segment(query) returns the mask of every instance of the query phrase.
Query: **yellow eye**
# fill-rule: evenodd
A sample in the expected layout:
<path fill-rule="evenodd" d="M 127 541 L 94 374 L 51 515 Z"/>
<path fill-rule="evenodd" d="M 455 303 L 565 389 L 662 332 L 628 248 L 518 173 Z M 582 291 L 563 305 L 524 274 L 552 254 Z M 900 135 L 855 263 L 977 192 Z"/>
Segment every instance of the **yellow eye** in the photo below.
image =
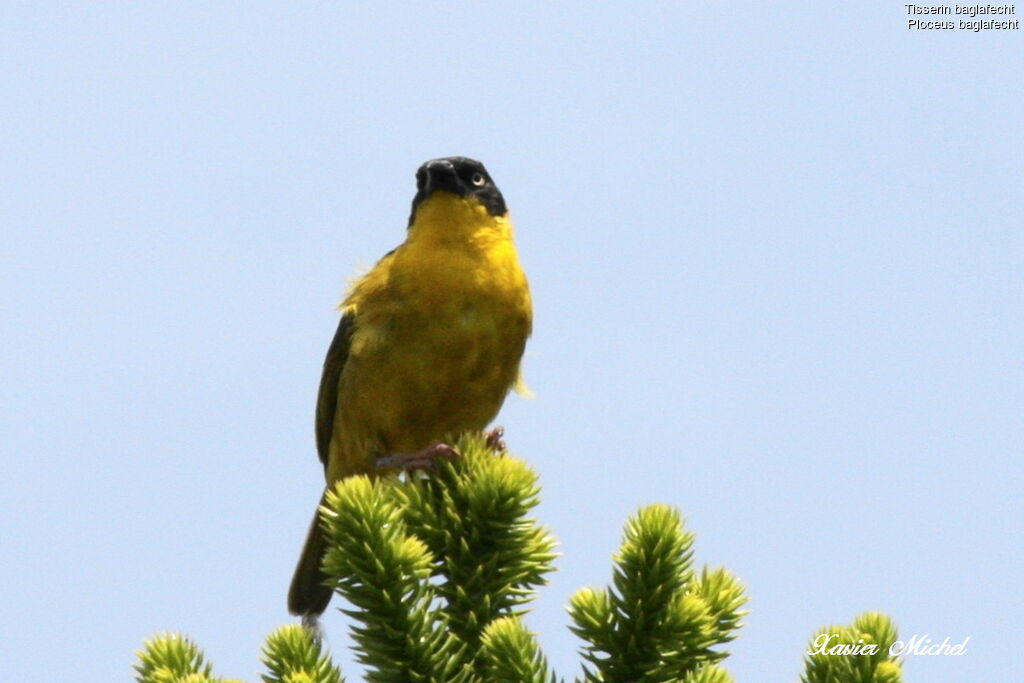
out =
<path fill-rule="evenodd" d="M 476 186 L 483 186 L 485 183 L 485 179 L 483 175 L 479 173 L 475 173 L 471 178 L 471 182 Z"/>

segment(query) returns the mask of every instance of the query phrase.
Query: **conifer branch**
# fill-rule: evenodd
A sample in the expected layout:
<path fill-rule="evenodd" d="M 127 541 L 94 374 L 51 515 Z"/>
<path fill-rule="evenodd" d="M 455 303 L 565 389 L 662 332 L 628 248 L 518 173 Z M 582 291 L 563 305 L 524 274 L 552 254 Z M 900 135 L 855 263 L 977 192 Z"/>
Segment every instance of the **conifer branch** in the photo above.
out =
<path fill-rule="evenodd" d="M 891 646 L 899 637 L 894 623 L 886 615 L 876 612 L 868 612 L 857 617 L 851 626 L 833 625 L 822 628 L 811 639 L 805 657 L 805 671 L 801 678 L 802 683 L 899 683 L 903 680 L 899 659 L 889 654 Z"/>
<path fill-rule="evenodd" d="M 478 434 L 462 436 L 455 444 L 462 456 L 428 473 L 397 478 L 356 476 L 345 479 L 328 492 L 320 512 L 327 550 L 322 569 L 348 606 L 342 610 L 356 621 L 352 628 L 357 659 L 366 666 L 366 679 L 373 682 L 476 683 L 555 683 L 557 679 L 534 636 L 521 621 L 527 605 L 552 568 L 555 541 L 530 515 L 540 496 L 536 473 L 519 459 L 490 450 Z M 693 534 L 685 529 L 678 511 L 663 504 L 641 508 L 626 523 L 622 542 L 614 557 L 611 585 L 580 590 L 570 599 L 571 630 L 584 640 L 582 681 L 593 682 L 734 683 L 720 664 L 729 654 L 720 647 L 734 639 L 744 616 L 745 588 L 724 568 L 693 569 Z M 858 617 L 850 627 L 828 627 L 818 633 L 833 634 L 830 646 L 861 645 L 857 655 L 835 651 L 806 655 L 802 683 L 901 683 L 900 663 L 887 652 L 897 636 L 893 623 L 882 614 L 870 613 Z M 263 649 L 264 683 L 345 683 L 340 670 L 323 650 L 318 636 L 298 625 L 287 625 L 272 633 Z M 146 642 L 135 668 L 140 683 L 229 683 L 214 676 L 201 650 L 186 637 L 166 633 Z M 878 652 L 863 653 L 864 644 L 878 644 Z"/>
<path fill-rule="evenodd" d="M 541 651 L 536 641 L 534 634 L 527 630 L 518 617 L 502 617 L 489 624 L 481 637 L 481 651 L 479 657 L 482 680 L 495 683 L 555 683 L 555 676 L 549 669 L 546 658 Z"/>
<path fill-rule="evenodd" d="M 205 661 L 205 657 L 201 649 L 188 638 L 176 633 L 160 634 L 145 642 L 143 649 L 137 652 L 139 662 L 135 665 L 136 679 L 140 683 L 234 683 L 213 676 L 211 665 Z"/>
<path fill-rule="evenodd" d="M 587 642 L 582 653 L 589 665 L 584 674 L 587 681 L 677 681 L 725 657 L 727 653 L 713 650 L 714 646 L 730 641 L 744 613 L 740 609 L 746 598 L 739 583 L 723 569 L 705 570 L 696 579 L 692 567 L 693 534 L 684 530 L 679 513 L 669 506 L 653 505 L 642 509 L 626 523 L 623 542 L 614 559 L 613 585 L 604 589 L 584 589 L 573 596 L 570 602 L 570 614 L 574 622 L 573 631 Z"/>
<path fill-rule="evenodd" d="M 323 653 L 320 640 L 308 630 L 297 624 L 289 624 L 279 628 L 269 636 L 264 647 L 262 660 L 270 673 L 262 676 L 264 683 L 345 683 L 340 670 L 334 663 L 329 656 Z"/>
<path fill-rule="evenodd" d="M 498 617 L 524 613 L 521 607 L 533 598 L 536 587 L 545 584 L 545 575 L 553 570 L 555 539 L 527 515 L 538 504 L 539 488 L 536 474 L 521 460 L 491 451 L 479 435 L 466 435 L 455 444 L 462 455 L 458 461 L 445 463 L 431 477 L 415 478 L 406 485 L 394 488 L 409 530 L 423 541 L 433 554 L 432 575 L 439 579 L 437 594 L 443 600 L 450 630 L 472 649 L 478 647 L 484 628 Z"/>
<path fill-rule="evenodd" d="M 359 661 L 368 667 L 367 679 L 374 682 L 439 681 L 460 680 L 456 673 L 462 662 L 464 645 L 445 628 L 445 616 L 433 605 L 435 590 L 428 580 L 433 559 L 424 542 L 407 532 L 400 508 L 392 496 L 393 482 L 371 480 L 363 475 L 343 479 L 327 496 L 321 512 L 328 548 L 323 564 L 324 572 L 333 579 L 334 589 L 355 607 L 343 611 L 361 623 L 352 629 Z"/>

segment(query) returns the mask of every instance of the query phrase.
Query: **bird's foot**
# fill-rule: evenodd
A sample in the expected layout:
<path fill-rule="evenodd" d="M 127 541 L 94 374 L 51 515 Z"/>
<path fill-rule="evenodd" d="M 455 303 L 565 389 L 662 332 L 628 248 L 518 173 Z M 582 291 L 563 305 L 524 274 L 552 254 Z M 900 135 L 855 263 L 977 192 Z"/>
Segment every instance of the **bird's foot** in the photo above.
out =
<path fill-rule="evenodd" d="M 462 457 L 455 448 L 447 444 L 438 442 L 419 451 L 408 453 L 397 453 L 377 458 L 375 462 L 376 469 L 395 468 L 405 471 L 413 471 L 436 468 L 436 460 L 440 458 L 452 460 Z"/>
<path fill-rule="evenodd" d="M 497 426 L 492 429 L 483 432 L 483 436 L 485 441 L 485 445 L 491 450 L 497 453 L 504 453 L 507 449 L 505 442 L 503 441 L 504 431 L 504 427 Z"/>

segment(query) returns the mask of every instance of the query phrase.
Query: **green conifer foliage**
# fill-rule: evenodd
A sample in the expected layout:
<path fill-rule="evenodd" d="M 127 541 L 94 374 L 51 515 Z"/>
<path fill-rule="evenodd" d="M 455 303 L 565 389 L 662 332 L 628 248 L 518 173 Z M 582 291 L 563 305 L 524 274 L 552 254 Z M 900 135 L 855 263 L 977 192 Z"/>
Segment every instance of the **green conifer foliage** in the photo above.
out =
<path fill-rule="evenodd" d="M 811 639 L 805 657 L 805 672 L 801 679 L 802 683 L 901 683 L 902 675 L 898 658 L 889 655 L 889 649 L 898 638 L 896 627 L 886 615 L 876 612 L 868 612 L 856 618 L 851 626 L 832 625 L 822 628 Z"/>
<path fill-rule="evenodd" d="M 262 660 L 268 670 L 268 674 L 262 676 L 264 683 L 345 683 L 340 670 L 322 650 L 320 639 L 312 636 L 303 626 L 295 624 L 290 624 L 279 628 L 267 638 Z"/>
<path fill-rule="evenodd" d="M 323 567 L 352 621 L 352 646 L 368 681 L 443 683 L 554 683 L 558 681 L 535 637 L 521 621 L 528 604 L 553 568 L 555 541 L 530 515 L 540 494 L 536 474 L 522 460 L 491 450 L 479 435 L 465 435 L 455 445 L 463 457 L 439 464 L 434 471 L 394 477 L 352 477 L 339 482 L 328 494 L 320 512 L 328 548 Z M 693 534 L 685 529 L 679 512 L 663 504 L 642 508 L 627 521 L 621 546 L 614 557 L 610 586 L 580 589 L 569 601 L 570 627 L 583 641 L 581 682 L 730 683 L 734 679 L 720 666 L 729 653 L 720 647 L 734 639 L 744 617 L 745 591 L 736 578 L 723 568 L 693 568 Z M 265 683 L 343 683 L 342 673 L 322 647 L 319 632 L 296 624 L 281 627 L 268 638 L 264 648 Z M 229 683 L 214 676 L 200 649 L 183 636 L 165 633 L 145 643 L 135 670 L 140 683 Z M 803 683 L 899 683 L 899 663 L 885 655 L 808 655 Z M 852 627 L 832 627 L 840 639 L 892 643 L 896 631 L 885 616 L 871 613 L 857 619 Z"/>
<path fill-rule="evenodd" d="M 615 557 L 612 586 L 604 589 L 582 589 L 570 601 L 570 614 L 574 622 L 573 631 L 587 642 L 582 654 L 589 664 L 584 677 L 589 681 L 679 681 L 728 655 L 713 648 L 734 638 L 744 612 L 739 609 L 746 600 L 742 586 L 724 569 L 705 569 L 696 576 L 692 566 L 693 535 L 685 531 L 678 511 L 663 505 L 653 505 L 642 509 L 627 522 L 623 542 Z"/>

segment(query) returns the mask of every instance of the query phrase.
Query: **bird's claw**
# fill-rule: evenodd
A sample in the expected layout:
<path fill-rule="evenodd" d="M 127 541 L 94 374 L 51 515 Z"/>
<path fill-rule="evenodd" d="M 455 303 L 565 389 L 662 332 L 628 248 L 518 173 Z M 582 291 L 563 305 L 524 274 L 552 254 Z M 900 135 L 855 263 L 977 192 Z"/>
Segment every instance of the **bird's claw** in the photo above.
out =
<path fill-rule="evenodd" d="M 489 449 L 497 453 L 504 453 L 507 449 L 506 445 L 503 440 L 504 432 L 504 426 L 497 426 L 483 433 L 485 444 Z"/>
<path fill-rule="evenodd" d="M 453 447 L 447 444 L 438 442 L 419 451 L 408 453 L 399 453 L 378 457 L 375 462 L 375 467 L 379 469 L 388 468 L 395 468 L 405 471 L 414 471 L 428 469 L 436 469 L 437 465 L 436 461 L 438 458 L 452 460 L 460 458 L 461 454 Z"/>

